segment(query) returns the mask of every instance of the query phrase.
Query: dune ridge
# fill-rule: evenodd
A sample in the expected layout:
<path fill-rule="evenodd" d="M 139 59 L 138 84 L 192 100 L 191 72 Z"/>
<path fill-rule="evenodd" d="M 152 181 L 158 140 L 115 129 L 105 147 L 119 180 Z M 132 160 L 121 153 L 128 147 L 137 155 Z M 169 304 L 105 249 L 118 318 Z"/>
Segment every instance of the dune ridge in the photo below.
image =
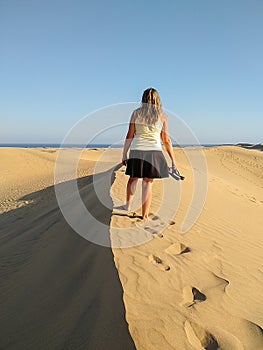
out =
<path fill-rule="evenodd" d="M 150 220 L 145 226 L 140 220 L 140 190 L 138 189 L 132 213 L 124 213 L 115 209 L 125 201 L 125 189 L 127 178 L 124 173 L 124 167 L 116 167 L 121 157 L 121 150 L 85 150 L 81 156 L 78 168 L 78 187 L 84 203 L 98 220 L 108 224 L 105 233 L 115 243 L 137 242 L 136 231 L 145 239 L 145 243 L 127 248 L 105 248 L 88 242 L 71 229 L 61 214 L 54 193 L 54 166 L 58 149 L 0 149 L 1 159 L 1 181 L 0 196 L 1 200 L 0 253 L 1 274 L 0 291 L 0 328 L 2 332 L 0 348 L 8 349 L 105 349 L 184 349 L 263 350 L 263 310 L 261 301 L 263 269 L 262 253 L 263 243 L 262 229 L 263 189 L 263 154 L 257 150 L 236 146 L 221 146 L 203 150 L 208 164 L 208 189 L 206 202 L 199 218 L 188 232 L 182 234 L 181 229 L 191 201 L 194 185 L 191 167 L 183 149 L 174 149 L 178 167 L 186 179 L 179 183 L 170 178 L 167 181 L 169 195 L 165 197 L 167 210 L 158 212 L 165 190 L 161 180 L 154 183 Z M 65 149 L 68 155 L 68 163 L 77 154 L 75 149 Z M 95 184 L 102 187 L 103 203 L 94 190 Z M 62 177 L 61 186 L 71 180 L 68 176 L 65 163 L 65 173 Z M 96 175 L 92 176 L 97 161 L 101 162 Z M 193 147 L 191 151 L 193 158 L 198 150 Z M 86 229 L 92 232 L 93 226 Z"/>
<path fill-rule="evenodd" d="M 52 183 L 54 176 L 53 171 L 56 152 L 37 150 L 12 150 L 0 150 L 3 155 L 2 159 L 12 156 L 9 166 L 4 167 L 6 173 L 10 172 L 10 179 L 6 175 L 5 192 L 4 202 L 1 199 L 2 210 L 0 230 L 0 325 L 1 332 L 0 348 L 8 350 L 89 349 L 135 349 L 133 341 L 129 334 L 122 297 L 123 293 L 111 250 L 105 247 L 94 244 L 82 238 L 68 224 L 59 209 Z M 107 177 L 107 173 L 93 176 L 94 160 L 98 155 L 88 150 L 84 153 L 79 165 L 79 174 L 85 175 L 78 179 L 79 191 L 84 203 L 93 208 L 93 215 L 106 224 L 103 234 L 109 236 L 109 229 L 111 210 L 103 205 L 96 196 L 94 184 L 101 181 L 101 177 Z M 77 206 L 73 197 L 68 199 L 68 204 L 77 212 Z M 68 154 L 69 165 L 75 150 L 65 150 Z M 105 199 L 110 206 L 109 190 L 104 192 Z M 91 235 L 95 228 L 90 225 L 87 229 Z M 61 186 L 70 181 L 65 172 L 65 179 Z M 17 195 L 12 192 L 15 185 L 18 191 Z M 5 202 L 5 198 L 11 198 L 10 202 Z M 16 184 L 12 183 L 17 175 Z M 82 217 L 77 218 L 81 223 Z"/>

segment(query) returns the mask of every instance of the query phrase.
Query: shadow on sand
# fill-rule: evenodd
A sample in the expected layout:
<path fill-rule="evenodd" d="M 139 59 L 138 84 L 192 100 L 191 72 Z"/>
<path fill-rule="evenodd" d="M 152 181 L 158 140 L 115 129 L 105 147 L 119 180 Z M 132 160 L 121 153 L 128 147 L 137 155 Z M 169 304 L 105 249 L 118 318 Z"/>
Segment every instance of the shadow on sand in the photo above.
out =
<path fill-rule="evenodd" d="M 26 206 L 1 215 L 0 238 L 0 306 L 1 310 L 0 319 L 1 336 L 0 341 L 0 348 L 6 350 L 13 349 L 18 350 L 23 349 L 89 349 L 93 350 L 98 349 L 136 349 L 130 336 L 125 318 L 125 311 L 122 298 L 123 292 L 113 258 L 111 249 L 91 243 L 78 235 L 66 222 L 57 204 L 54 186 L 45 189 L 26 196 L 20 199 L 32 202 Z M 105 224 L 105 231 L 109 227 L 111 218 L 112 210 L 104 206 L 97 197 L 93 186 L 96 176 L 109 176 L 109 171 L 98 175 L 79 178 L 78 183 L 81 197 L 92 214 L 99 220 Z M 114 180 L 114 173 L 111 168 L 111 184 Z M 110 195 L 108 190 L 108 202 L 112 205 Z M 93 201 L 84 201 L 88 196 Z M 118 170 L 120 164 L 113 170 Z M 92 231 L 92 226 L 87 229 Z"/>

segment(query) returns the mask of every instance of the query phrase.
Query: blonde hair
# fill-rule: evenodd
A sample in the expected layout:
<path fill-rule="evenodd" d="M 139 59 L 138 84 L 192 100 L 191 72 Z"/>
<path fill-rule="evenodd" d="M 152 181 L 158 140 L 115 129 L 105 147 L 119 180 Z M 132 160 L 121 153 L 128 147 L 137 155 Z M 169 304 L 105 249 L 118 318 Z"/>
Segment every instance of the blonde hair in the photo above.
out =
<path fill-rule="evenodd" d="M 161 115 L 162 113 L 162 105 L 160 97 L 157 91 L 153 88 L 147 88 L 143 93 L 141 104 L 141 106 L 139 110 L 140 119 L 148 125 L 155 124 Z"/>

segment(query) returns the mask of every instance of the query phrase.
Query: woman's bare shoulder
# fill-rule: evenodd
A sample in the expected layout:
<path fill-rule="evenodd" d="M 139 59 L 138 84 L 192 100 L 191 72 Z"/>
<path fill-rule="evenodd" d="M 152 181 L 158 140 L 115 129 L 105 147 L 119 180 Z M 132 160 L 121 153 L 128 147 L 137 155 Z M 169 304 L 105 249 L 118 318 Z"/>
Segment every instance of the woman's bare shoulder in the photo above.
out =
<path fill-rule="evenodd" d="M 131 120 L 134 122 L 136 118 L 137 118 L 140 113 L 140 108 L 138 108 L 134 110 L 131 117 Z"/>
<path fill-rule="evenodd" d="M 162 112 L 161 117 L 162 122 L 167 122 L 168 120 L 168 118 L 166 114 L 164 112 L 163 114 Z"/>
<path fill-rule="evenodd" d="M 137 115 L 141 112 L 141 107 L 138 108 L 133 111 L 133 112 L 136 116 Z"/>

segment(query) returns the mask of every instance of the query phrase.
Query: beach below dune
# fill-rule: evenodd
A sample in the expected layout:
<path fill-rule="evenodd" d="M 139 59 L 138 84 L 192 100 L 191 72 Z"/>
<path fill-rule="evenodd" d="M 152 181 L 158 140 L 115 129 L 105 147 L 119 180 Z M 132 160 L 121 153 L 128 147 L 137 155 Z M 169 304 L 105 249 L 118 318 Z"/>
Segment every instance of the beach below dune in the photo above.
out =
<path fill-rule="evenodd" d="M 156 215 L 164 194 L 163 180 L 154 181 L 150 223 L 143 226 L 138 217 L 116 213 L 114 207 L 125 201 L 125 187 L 127 179 L 122 166 L 114 171 L 115 178 L 107 194 L 112 202 L 112 207 L 106 210 L 89 187 L 95 179 L 91 177 L 98 161 L 102 164 L 95 172 L 103 174 L 121 159 L 121 149 L 107 150 L 107 157 L 104 149 L 86 150 L 81 154 L 77 175 L 81 179 L 79 188 L 84 201 L 88 198 L 100 215 L 108 220 L 108 233 L 116 243 L 121 228 L 120 248 L 117 244 L 110 250 L 85 241 L 71 229 L 59 211 L 54 193 L 54 167 L 58 149 L 0 149 L 1 161 L 1 259 L 1 301 L 4 311 L 0 317 L 1 327 L 5 335 L 0 342 L 5 349 L 35 348 L 44 349 L 76 348 L 95 349 L 96 338 L 101 337 L 98 349 L 121 349 L 123 343 L 128 342 L 127 347 L 141 349 L 226 349 L 263 349 L 263 309 L 261 300 L 263 269 L 262 249 L 263 245 L 262 231 L 263 187 L 263 153 L 257 150 L 231 146 L 202 149 L 208 169 L 207 197 L 201 214 L 188 232 L 182 233 L 181 228 L 190 206 L 195 183 L 192 169 L 184 149 L 174 148 L 177 166 L 186 179 L 182 182 L 177 182 L 170 178 L 167 183 L 171 193 L 180 194 L 180 198 L 168 197 L 170 207 L 177 205 L 174 215 L 166 218 Z M 122 245 L 135 227 L 147 233 L 145 243 L 127 247 Z M 110 335 L 112 315 L 116 309 L 115 321 L 120 327 L 122 336 L 118 338 L 115 347 L 111 343 L 114 332 Z M 138 186 L 134 210 L 139 216 L 140 190 Z M 116 293 L 102 293 L 111 283 L 116 287 Z M 67 149 L 69 165 L 77 150 Z M 192 148 L 193 157 L 201 150 Z M 65 167 L 65 177 L 60 181 L 69 181 Z"/>

